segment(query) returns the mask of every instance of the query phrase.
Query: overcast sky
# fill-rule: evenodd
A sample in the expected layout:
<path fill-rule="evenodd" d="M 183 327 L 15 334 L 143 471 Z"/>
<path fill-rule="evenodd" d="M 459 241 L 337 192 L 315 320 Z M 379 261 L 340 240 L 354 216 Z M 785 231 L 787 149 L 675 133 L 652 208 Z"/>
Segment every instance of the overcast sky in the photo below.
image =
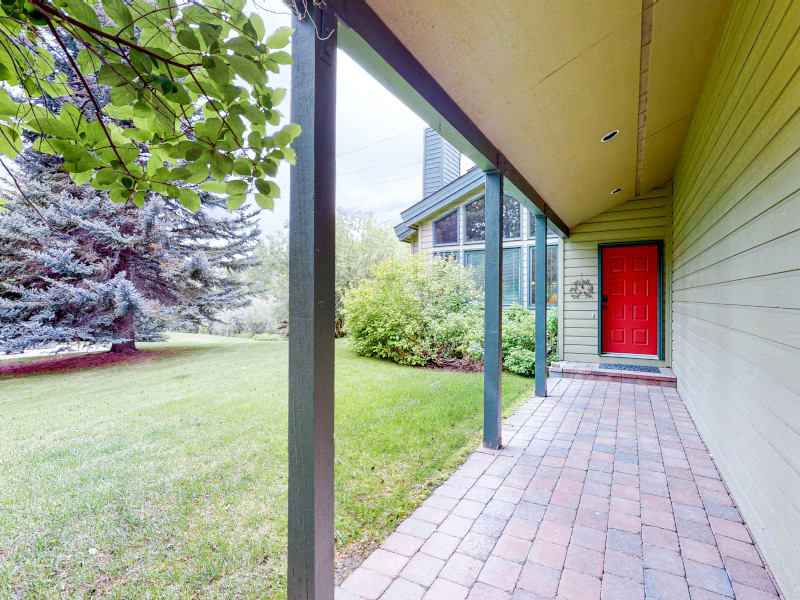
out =
<path fill-rule="evenodd" d="M 422 185 L 423 132 L 426 124 L 369 75 L 341 50 L 338 55 L 337 90 L 337 206 L 348 212 L 373 212 L 379 221 L 397 225 L 400 221 L 400 212 L 422 198 Z M 264 211 L 261 223 L 267 236 L 282 228 L 289 218 L 289 167 L 285 164 L 277 175 L 283 198 L 276 200 L 275 212 Z M 291 26 L 291 19 L 288 11 L 279 0 L 258 0 L 258 4 L 251 4 L 251 9 L 260 12 L 269 31 L 282 25 Z M 270 74 L 270 86 L 290 88 L 290 69 L 285 67 L 279 75 Z M 279 108 L 289 118 L 289 96 Z"/>

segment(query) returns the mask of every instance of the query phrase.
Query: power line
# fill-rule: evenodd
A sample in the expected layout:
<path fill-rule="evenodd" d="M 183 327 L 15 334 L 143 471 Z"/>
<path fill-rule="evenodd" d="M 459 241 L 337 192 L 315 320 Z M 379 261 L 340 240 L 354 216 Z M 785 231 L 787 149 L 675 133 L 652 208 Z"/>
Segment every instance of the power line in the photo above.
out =
<path fill-rule="evenodd" d="M 342 177 L 382 167 L 386 165 L 376 165 L 374 166 L 368 167 L 351 171 L 345 173 L 337 174 L 337 177 Z M 423 160 L 417 160 L 417 161 L 396 167 L 391 167 L 397 170 L 411 166 L 422 164 Z"/>
<path fill-rule="evenodd" d="M 418 178 L 422 176 L 416 174 L 415 175 L 387 180 L 364 185 L 360 186 L 353 187 L 342 190 L 337 190 L 337 193 L 343 193 L 360 189 L 372 187 L 380 185 L 402 181 L 414 178 Z"/>
<path fill-rule="evenodd" d="M 355 149 L 349 150 L 349 151 L 337 154 L 336 156 L 339 157 L 354 153 L 367 148 L 377 145 L 415 133 L 422 131 L 422 129 L 418 128 L 413 130 L 377 141 Z"/>

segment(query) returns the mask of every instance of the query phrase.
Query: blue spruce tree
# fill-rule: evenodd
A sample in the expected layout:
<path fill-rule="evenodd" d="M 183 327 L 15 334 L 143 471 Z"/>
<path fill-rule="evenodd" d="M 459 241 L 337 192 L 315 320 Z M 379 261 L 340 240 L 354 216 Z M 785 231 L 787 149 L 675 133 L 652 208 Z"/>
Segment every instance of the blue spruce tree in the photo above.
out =
<path fill-rule="evenodd" d="M 106 193 L 87 186 L 78 186 L 48 163 L 54 158 L 30 152 L 25 175 L 18 176 L 23 193 L 10 195 L 9 211 L 0 213 L 0 351 L 15 351 L 58 343 L 111 343 L 111 352 L 136 352 L 135 342 L 158 340 L 168 328 L 194 326 L 213 319 L 218 310 L 247 304 L 248 286 L 236 273 L 256 263 L 253 254 L 260 231 L 256 219 L 259 212 L 244 208 L 230 212 L 210 194 L 205 194 L 203 208 L 194 214 L 172 199 L 152 198 L 139 209 L 128 202 L 121 204 L 111 202 Z"/>

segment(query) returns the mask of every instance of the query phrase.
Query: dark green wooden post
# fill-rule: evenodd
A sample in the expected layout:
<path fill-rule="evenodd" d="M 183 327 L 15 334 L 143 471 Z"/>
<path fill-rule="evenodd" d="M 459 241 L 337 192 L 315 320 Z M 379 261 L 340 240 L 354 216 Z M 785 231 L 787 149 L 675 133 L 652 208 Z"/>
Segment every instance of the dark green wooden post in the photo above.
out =
<path fill-rule="evenodd" d="M 302 133 L 293 145 L 297 154 L 296 166 L 291 169 L 289 301 L 289 450 L 288 567 L 288 600 L 334 600 L 334 264 L 335 196 L 335 115 L 337 24 L 333 12 L 308 1 L 309 14 L 302 20 L 293 19 L 291 120 L 302 127 Z"/>
<path fill-rule="evenodd" d="M 501 392 L 502 378 L 502 258 L 503 218 L 502 212 L 503 180 L 500 171 L 486 172 L 485 183 L 485 328 L 484 355 L 484 446 L 498 450 L 502 444 L 501 426 L 502 416 L 502 397 Z"/>
<path fill-rule="evenodd" d="M 535 299 L 535 344 L 536 348 L 535 365 L 535 396 L 545 397 L 547 393 L 546 362 L 547 357 L 546 338 L 547 269 L 547 242 L 546 238 L 547 226 L 546 216 L 537 214 L 534 216 L 535 222 Z"/>

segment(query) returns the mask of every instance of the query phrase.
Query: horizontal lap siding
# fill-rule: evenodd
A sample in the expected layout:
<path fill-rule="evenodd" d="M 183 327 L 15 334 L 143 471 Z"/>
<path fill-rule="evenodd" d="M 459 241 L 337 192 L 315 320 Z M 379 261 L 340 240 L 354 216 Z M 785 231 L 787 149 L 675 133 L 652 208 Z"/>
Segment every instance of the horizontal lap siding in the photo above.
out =
<path fill-rule="evenodd" d="M 733 7 L 675 175 L 673 221 L 673 365 L 685 401 L 787 599 L 800 599 L 800 70 L 800 4 L 786 1 L 758 2 L 739 0 Z"/>
<path fill-rule="evenodd" d="M 561 317 L 563 331 L 560 354 L 564 360 L 588 362 L 600 361 L 598 354 L 598 322 L 597 318 L 599 290 L 598 281 L 598 243 L 661 240 L 664 244 L 664 272 L 669 274 L 670 262 L 669 217 L 670 213 L 670 187 L 653 190 L 572 228 L 570 237 L 564 241 L 564 252 L 562 286 L 563 310 Z M 670 358 L 669 299 L 669 278 L 665 276 L 664 287 L 665 360 L 661 361 L 614 358 L 614 362 L 637 364 L 669 365 Z M 593 298 L 572 299 L 569 294 L 570 287 L 577 279 L 588 279 L 594 287 Z"/>

